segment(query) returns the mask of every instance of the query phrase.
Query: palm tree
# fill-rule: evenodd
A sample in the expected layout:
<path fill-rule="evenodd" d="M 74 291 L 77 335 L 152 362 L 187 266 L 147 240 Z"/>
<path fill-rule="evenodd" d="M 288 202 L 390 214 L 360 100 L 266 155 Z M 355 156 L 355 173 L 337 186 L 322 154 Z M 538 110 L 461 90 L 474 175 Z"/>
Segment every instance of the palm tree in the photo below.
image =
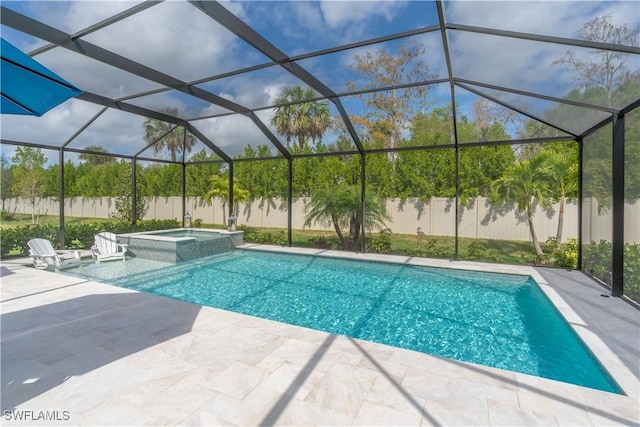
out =
<path fill-rule="evenodd" d="M 549 171 L 550 185 L 556 192 L 553 199 L 559 201 L 559 206 L 558 223 L 556 235 L 556 241 L 559 245 L 562 241 L 564 213 L 566 198 L 577 197 L 578 183 L 578 173 L 577 154 L 575 150 L 560 149 L 560 150 L 549 151 L 545 156 L 545 162 L 548 166 Z"/>
<path fill-rule="evenodd" d="M 170 152 L 172 161 L 177 161 L 177 153 L 190 152 L 195 145 L 197 141 L 194 135 L 189 132 L 183 127 L 178 127 L 172 131 L 172 124 L 159 120 L 150 118 L 143 123 L 145 134 L 144 138 L 148 145 L 153 145 L 153 150 L 156 155 L 165 149 Z M 177 109 L 166 109 L 161 112 L 174 116 L 178 115 Z"/>
<path fill-rule="evenodd" d="M 229 185 L 228 178 L 218 175 L 212 175 L 210 179 L 211 185 L 211 189 L 205 194 L 204 199 L 207 203 L 212 204 L 213 198 L 217 197 L 221 200 L 223 211 L 223 224 L 228 217 L 226 214 L 226 208 L 229 196 Z M 237 217 L 239 202 L 247 202 L 250 198 L 249 191 L 245 189 L 236 181 L 233 182 L 233 192 L 234 206 L 230 209 L 229 216 L 234 212 Z"/>
<path fill-rule="evenodd" d="M 314 142 L 322 137 L 326 130 L 331 127 L 332 123 L 330 112 L 327 101 L 307 101 L 320 96 L 316 91 L 310 88 L 305 89 L 300 86 L 285 86 L 277 98 L 276 103 L 281 106 L 275 108 L 275 113 L 271 120 L 271 124 L 276 128 L 276 131 L 284 137 L 289 144 L 293 138 L 297 139 L 299 147 L 302 149 L 310 138 Z"/>
<path fill-rule="evenodd" d="M 537 203 L 544 208 L 549 206 L 550 191 L 549 184 L 549 179 L 550 173 L 547 165 L 545 164 L 546 156 L 542 155 L 538 155 L 530 159 L 521 160 L 505 171 L 504 175 L 495 182 L 494 192 L 500 195 L 499 197 L 511 200 L 516 204 L 518 211 L 526 213 L 530 232 L 536 254 L 540 257 L 544 255 L 535 232 L 533 220 L 535 203 Z"/>
<path fill-rule="evenodd" d="M 360 196 L 360 187 L 353 185 L 317 189 L 312 193 L 310 202 L 306 206 L 305 228 L 316 222 L 333 226 L 343 248 L 355 245 L 359 239 L 363 219 L 362 214 Z M 385 227 L 385 221 L 391 219 L 386 212 L 385 201 L 372 192 L 365 192 L 365 204 L 366 208 L 365 227 L 369 229 Z M 349 228 L 348 237 L 344 237 L 343 228 Z"/>

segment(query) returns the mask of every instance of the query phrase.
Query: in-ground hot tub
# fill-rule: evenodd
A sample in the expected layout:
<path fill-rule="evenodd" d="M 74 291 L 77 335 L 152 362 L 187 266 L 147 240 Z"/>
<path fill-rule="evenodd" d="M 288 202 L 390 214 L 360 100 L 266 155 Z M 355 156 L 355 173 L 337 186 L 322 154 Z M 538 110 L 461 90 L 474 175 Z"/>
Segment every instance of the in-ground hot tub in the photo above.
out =
<path fill-rule="evenodd" d="M 243 245 L 243 232 L 209 229 L 182 229 L 160 230 L 146 232 L 122 234 L 117 235 L 117 242 L 128 244 L 128 252 L 133 256 L 161 261 L 176 263 L 234 250 L 236 246 Z"/>

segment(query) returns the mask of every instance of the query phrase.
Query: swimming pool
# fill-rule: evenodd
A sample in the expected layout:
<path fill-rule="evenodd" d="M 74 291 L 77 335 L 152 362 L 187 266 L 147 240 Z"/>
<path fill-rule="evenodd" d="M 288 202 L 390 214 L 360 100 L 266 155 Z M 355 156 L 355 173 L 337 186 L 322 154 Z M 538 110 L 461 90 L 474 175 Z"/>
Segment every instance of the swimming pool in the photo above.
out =
<path fill-rule="evenodd" d="M 230 253 L 147 270 L 131 270 L 136 266 L 128 261 L 113 267 L 86 265 L 64 271 L 73 275 L 195 303 L 435 355 L 534 375 L 616 393 L 622 392 L 529 276 L 513 275 L 407 265 L 355 261 L 331 258 L 249 251 L 235 251 Z M 97 271 L 111 271 L 111 277 L 101 277 Z M 122 274 L 113 274 L 116 268 L 125 269 Z"/>

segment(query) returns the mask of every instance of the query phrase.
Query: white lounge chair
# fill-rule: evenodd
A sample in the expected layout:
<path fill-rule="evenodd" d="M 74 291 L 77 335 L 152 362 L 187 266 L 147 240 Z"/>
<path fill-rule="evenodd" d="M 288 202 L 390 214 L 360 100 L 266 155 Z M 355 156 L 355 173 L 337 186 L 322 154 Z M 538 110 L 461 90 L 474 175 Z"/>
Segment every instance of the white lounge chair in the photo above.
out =
<path fill-rule="evenodd" d="M 97 262 L 116 259 L 120 259 L 125 261 L 127 249 L 128 245 L 119 243 L 117 242 L 115 234 L 110 232 L 102 232 L 94 236 L 95 245 L 91 248 L 93 258 Z"/>
<path fill-rule="evenodd" d="M 76 250 L 71 251 L 65 250 L 60 250 L 56 251 L 49 240 L 41 238 L 35 238 L 28 241 L 29 254 L 33 259 L 33 264 L 36 269 L 44 269 L 52 265 L 56 270 L 66 265 L 80 261 L 80 251 Z M 73 252 L 75 258 L 69 259 L 62 259 L 60 255 Z"/>

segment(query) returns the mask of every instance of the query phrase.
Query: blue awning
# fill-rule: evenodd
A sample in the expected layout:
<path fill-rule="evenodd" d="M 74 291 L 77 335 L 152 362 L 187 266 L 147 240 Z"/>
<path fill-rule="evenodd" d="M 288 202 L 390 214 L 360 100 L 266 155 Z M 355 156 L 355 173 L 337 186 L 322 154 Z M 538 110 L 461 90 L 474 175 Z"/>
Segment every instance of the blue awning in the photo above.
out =
<path fill-rule="evenodd" d="M 2 96 L 0 110 L 1 114 L 15 114 L 41 116 L 48 111 L 69 99 L 83 93 L 81 91 L 37 62 L 2 38 L 1 51 L 0 88 Z"/>

